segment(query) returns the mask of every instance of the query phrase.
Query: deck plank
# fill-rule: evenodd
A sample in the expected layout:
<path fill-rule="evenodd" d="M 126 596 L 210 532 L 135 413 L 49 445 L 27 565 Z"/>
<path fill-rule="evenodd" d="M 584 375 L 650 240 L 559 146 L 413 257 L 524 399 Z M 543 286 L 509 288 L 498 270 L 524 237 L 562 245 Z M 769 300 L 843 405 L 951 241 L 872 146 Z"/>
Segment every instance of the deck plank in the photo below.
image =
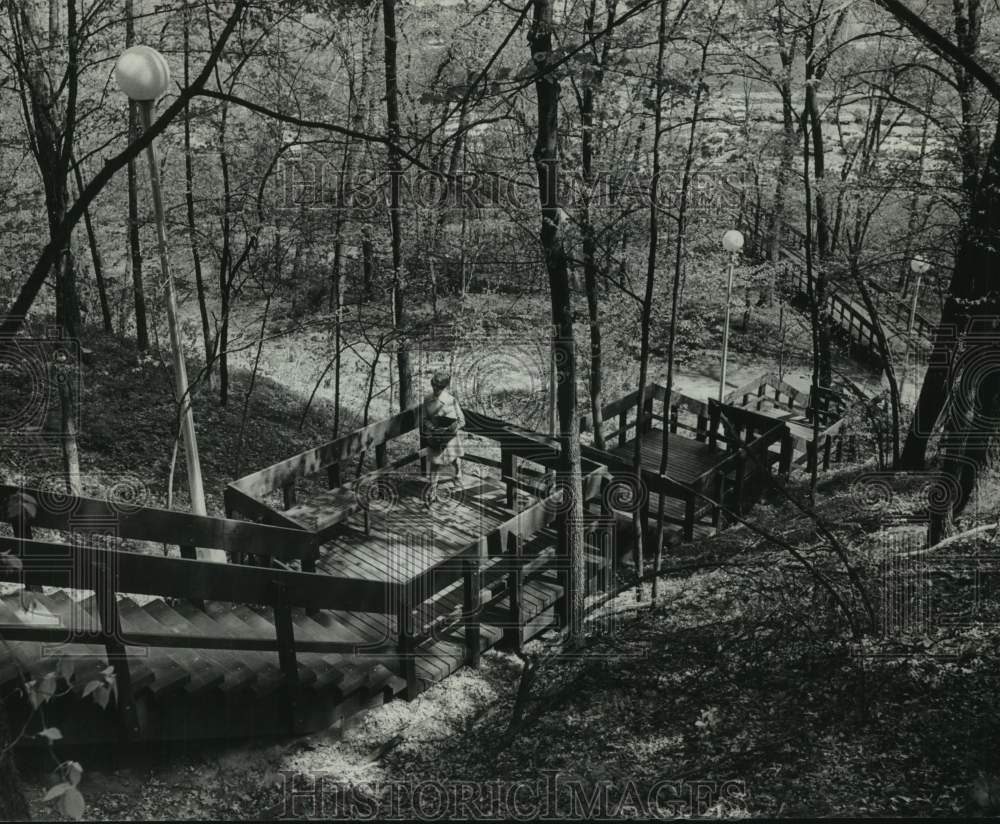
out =
<path fill-rule="evenodd" d="M 690 483 L 724 459 L 725 453 L 717 449 L 713 450 L 707 444 L 676 434 L 669 434 L 669 440 L 667 473 L 670 477 L 682 483 Z M 642 467 L 655 472 L 659 470 L 662 448 L 663 431 L 655 429 L 642 435 L 641 450 Z M 634 459 L 636 438 L 632 438 L 625 446 L 612 449 L 611 453 L 631 463 Z"/>

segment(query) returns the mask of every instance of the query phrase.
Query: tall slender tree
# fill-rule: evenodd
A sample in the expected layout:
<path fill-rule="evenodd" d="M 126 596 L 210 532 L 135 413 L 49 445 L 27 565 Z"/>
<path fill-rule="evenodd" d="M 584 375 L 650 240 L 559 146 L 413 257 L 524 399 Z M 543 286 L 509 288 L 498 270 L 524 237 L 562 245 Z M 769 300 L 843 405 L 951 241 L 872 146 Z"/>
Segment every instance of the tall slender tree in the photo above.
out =
<path fill-rule="evenodd" d="M 557 403 L 559 430 L 561 488 L 566 499 L 561 511 L 559 530 L 560 553 L 569 563 L 568 586 L 565 593 L 570 646 L 581 647 L 584 642 L 584 550 L 581 460 L 577 398 L 577 366 L 571 284 L 567 255 L 563 241 L 562 211 L 559 198 L 559 101 L 561 88 L 555 65 L 557 61 L 553 53 L 553 8 L 551 0 L 533 0 L 532 19 L 528 40 L 535 73 L 535 86 L 537 109 L 537 134 L 533 154 L 537 175 L 541 222 L 540 237 L 549 283 L 553 349 L 557 372 Z"/>
<path fill-rule="evenodd" d="M 395 327 L 400 409 L 404 410 L 413 404 L 413 395 L 409 348 L 406 329 L 405 286 L 402 256 L 402 222 L 401 207 L 402 162 L 398 149 L 400 134 L 399 94 L 397 74 L 397 45 L 396 0 L 383 0 L 384 58 L 387 123 L 387 136 L 390 142 L 388 149 L 388 169 L 390 180 L 390 202 L 389 209 L 393 274 L 392 287 L 392 305 L 393 323 Z"/>

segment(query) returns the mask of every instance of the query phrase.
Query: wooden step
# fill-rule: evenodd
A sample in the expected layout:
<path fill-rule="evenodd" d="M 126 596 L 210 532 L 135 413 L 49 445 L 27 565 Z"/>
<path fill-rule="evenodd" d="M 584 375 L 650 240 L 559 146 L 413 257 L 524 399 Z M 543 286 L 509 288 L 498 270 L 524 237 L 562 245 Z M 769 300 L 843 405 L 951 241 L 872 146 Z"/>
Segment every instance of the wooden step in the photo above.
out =
<path fill-rule="evenodd" d="M 247 635 L 269 636 L 276 639 L 277 635 L 275 625 L 245 605 L 236 605 L 230 613 L 246 624 L 248 630 Z M 296 661 L 299 683 L 316 689 L 320 674 L 311 666 L 314 657 L 307 654 L 297 654 L 295 657 Z M 329 668 L 323 668 L 323 674 L 329 674 Z"/>
<path fill-rule="evenodd" d="M 339 665 L 344 673 L 344 681 L 338 686 L 346 696 L 360 689 L 363 689 L 368 679 L 368 673 L 373 663 L 381 660 L 381 656 L 363 653 L 356 656 L 349 657 L 345 656 L 343 662 Z M 360 633 L 344 625 L 329 611 L 321 611 L 309 615 L 309 620 L 316 624 L 326 635 L 321 637 L 339 641 L 349 642 L 358 640 Z"/>
<path fill-rule="evenodd" d="M 319 656 L 330 669 L 330 674 L 323 686 L 332 684 L 336 686 L 342 697 L 346 697 L 364 686 L 367 679 L 366 667 L 360 662 L 344 654 L 329 653 Z M 292 618 L 297 631 L 296 636 L 305 640 L 324 642 L 344 640 L 344 637 L 338 637 L 339 633 L 332 632 L 316 621 L 303 610 L 292 610 Z M 267 608 L 256 606 L 255 611 L 264 616 L 271 611 Z M 349 640 L 353 640 L 355 636 L 344 636 Z"/>
<path fill-rule="evenodd" d="M 183 602 L 176 607 L 186 618 L 197 626 L 211 626 L 208 632 L 241 638 L 254 635 L 243 621 L 231 613 L 231 605 L 213 602 L 206 603 L 204 612 L 190 604 Z M 259 698 L 272 693 L 284 685 L 284 677 L 278 665 L 277 653 L 246 651 L 233 652 L 258 676 L 251 689 Z"/>
<path fill-rule="evenodd" d="M 127 648 L 129 653 L 129 671 L 131 675 L 134 662 L 143 665 L 153 673 L 153 679 L 144 688 L 159 699 L 164 698 L 175 692 L 182 691 L 190 679 L 190 674 L 168 657 L 161 655 L 156 649 L 148 649 L 145 657 L 139 658 L 132 654 L 135 650 Z M 98 621 L 98 605 L 95 595 L 77 602 L 77 608 L 91 616 L 91 621 Z"/>
<path fill-rule="evenodd" d="M 101 679 L 102 673 L 108 666 L 107 650 L 104 646 L 71 642 L 66 644 L 64 654 L 73 660 L 73 691 L 79 698 L 90 681 Z M 89 631 L 101 628 L 92 626 L 89 617 L 76 607 L 76 601 L 62 590 L 58 590 L 47 596 L 41 593 L 31 593 L 31 597 L 44 606 L 54 615 L 58 616 L 67 633 L 67 639 L 71 639 L 73 631 Z M 153 677 L 150 671 L 143 667 L 146 675 L 144 686 L 152 681 Z"/>
<path fill-rule="evenodd" d="M 55 661 L 44 660 L 42 643 L 28 641 L 11 641 L 3 645 L 6 657 L 3 666 L 3 685 L 13 684 L 20 688 L 22 675 L 29 680 L 38 679 L 55 669 Z M 11 593 L 0 598 L 0 622 L 16 625 L 39 625 L 40 621 L 33 618 L 22 609 L 21 593 Z"/>
<path fill-rule="evenodd" d="M 391 667 L 386 663 L 375 663 L 368 671 L 364 687 L 365 697 L 371 697 L 379 693 L 385 694 L 389 697 L 399 694 L 406 686 L 405 680 L 398 678 Z M 394 656 L 391 662 L 395 667 L 398 661 Z"/>
<path fill-rule="evenodd" d="M 344 676 L 345 681 L 338 685 L 345 697 L 349 694 L 344 688 L 350 687 L 352 692 L 361 688 L 368 698 L 380 691 L 395 695 L 399 691 L 392 668 L 397 662 L 396 654 L 374 654 L 357 656 L 352 659 L 345 655 L 328 655 L 328 660 L 334 662 L 335 668 Z M 340 640 L 331 637 L 332 633 L 301 611 L 293 612 L 293 621 L 310 640 Z M 357 632 L 346 637 L 354 641 L 357 637 Z M 351 677 L 351 681 L 346 681 L 348 673 Z"/>
<path fill-rule="evenodd" d="M 72 622 L 81 620 L 79 616 L 81 611 L 76 600 L 63 590 L 56 590 L 46 596 L 51 603 L 50 608 L 68 619 L 68 625 L 72 625 Z M 133 691 L 137 693 L 152 683 L 155 677 L 145 664 L 134 657 L 129 657 L 129 670 L 132 683 Z M 86 649 L 102 657 L 102 669 L 108 665 L 106 648 L 98 645 L 86 645 Z"/>
<path fill-rule="evenodd" d="M 224 672 L 217 664 L 203 654 L 201 650 L 168 647 L 150 648 L 150 654 L 161 653 L 191 675 L 184 688 L 187 693 L 193 695 L 221 684 L 224 680 Z M 140 633 L 162 633 L 162 626 L 131 599 L 126 597 L 119 600 L 119 610 L 124 631 Z"/>
<path fill-rule="evenodd" d="M 401 690 L 398 682 L 393 680 L 399 667 L 399 658 L 395 650 L 395 637 L 390 640 L 392 647 L 388 652 L 362 652 L 350 658 L 350 676 L 361 681 L 352 688 L 361 690 L 368 698 L 380 692 L 395 695 Z M 390 632 L 395 633 L 395 619 L 373 613 L 347 613 L 324 610 L 310 615 L 311 619 L 337 640 L 358 641 L 366 635 L 376 643 L 382 643 L 385 627 L 384 621 L 388 621 Z M 346 624 L 344 620 L 356 620 L 356 625 Z M 346 690 L 346 684 L 341 687 Z"/>
<path fill-rule="evenodd" d="M 211 650 L 207 653 L 224 671 L 224 681 L 218 686 L 223 693 L 235 693 L 250 686 L 256 680 L 256 675 L 243 661 L 238 654 L 227 650 Z M 144 608 L 147 613 L 158 622 L 164 631 L 179 635 L 206 636 L 204 632 L 164 601 L 158 599 L 147 604 Z"/>
<path fill-rule="evenodd" d="M 465 666 L 465 629 L 461 626 L 454 626 L 419 644 L 417 648 L 416 663 L 417 678 L 428 685 L 442 681 L 451 674 Z M 480 626 L 480 647 L 482 651 L 488 650 L 499 642 L 503 636 L 503 631 L 499 627 L 483 622 Z"/>

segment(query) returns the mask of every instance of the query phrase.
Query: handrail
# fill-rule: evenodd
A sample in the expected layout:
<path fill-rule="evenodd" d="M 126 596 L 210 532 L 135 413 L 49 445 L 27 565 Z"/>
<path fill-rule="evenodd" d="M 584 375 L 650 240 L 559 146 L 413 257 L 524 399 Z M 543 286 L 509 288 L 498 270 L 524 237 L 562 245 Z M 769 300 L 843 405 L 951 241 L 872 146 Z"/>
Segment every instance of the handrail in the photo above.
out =
<path fill-rule="evenodd" d="M 414 406 L 387 419 L 375 422 L 320 446 L 310 449 L 229 483 L 228 487 L 239 491 L 252 498 L 258 498 L 282 488 L 299 478 L 307 477 L 358 455 L 416 429 L 419 422 L 419 406 Z"/>
<path fill-rule="evenodd" d="M 206 516 L 133 504 L 7 484 L 0 484 L 0 502 L 15 495 L 28 496 L 33 511 L 28 519 L 33 526 L 63 531 L 110 531 L 120 538 L 133 539 L 177 545 L 185 557 L 193 557 L 195 547 L 222 549 L 231 553 L 247 553 L 287 561 L 316 559 L 320 553 L 317 537 L 302 530 L 223 518 Z"/>
<path fill-rule="evenodd" d="M 891 299 L 888 310 L 896 321 L 905 327 L 909 326 L 911 308 L 898 299 L 888 289 L 872 280 L 866 282 L 879 293 Z M 919 312 L 914 313 L 914 328 L 925 343 L 931 343 L 937 324 Z M 826 277 L 827 284 L 834 288 L 827 293 L 827 298 L 832 300 L 835 296 L 840 303 L 849 306 L 841 293 L 848 293 L 843 284 L 828 273 Z M 783 247 L 783 253 L 801 265 L 803 263 L 802 254 L 799 250 Z M 800 230 L 790 225 L 785 227 L 797 237 L 801 245 L 805 245 L 805 234 Z M 873 320 L 866 315 L 859 315 L 867 324 L 873 326 Z M 797 272 L 798 280 L 804 279 L 804 271 Z"/>
<path fill-rule="evenodd" d="M 80 587 L 88 580 L 83 571 L 96 565 L 110 572 L 114 592 L 189 599 L 214 600 L 273 606 L 276 602 L 274 588 L 277 584 L 284 587 L 286 602 L 293 606 L 308 609 L 336 609 L 377 612 L 391 601 L 391 592 L 385 582 L 283 570 L 274 568 L 226 564 L 111 549 L 85 542 L 64 543 L 5 537 L 0 537 L 0 551 L 19 555 L 24 566 L 24 583 L 60 587 Z"/>

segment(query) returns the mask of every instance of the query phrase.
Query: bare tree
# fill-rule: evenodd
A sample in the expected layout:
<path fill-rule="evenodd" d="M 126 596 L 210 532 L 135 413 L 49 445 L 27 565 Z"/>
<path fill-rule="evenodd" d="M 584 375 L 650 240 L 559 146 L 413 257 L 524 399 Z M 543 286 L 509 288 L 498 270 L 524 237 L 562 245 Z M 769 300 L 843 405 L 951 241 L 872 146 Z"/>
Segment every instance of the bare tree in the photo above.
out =
<path fill-rule="evenodd" d="M 564 595 L 568 610 L 569 643 L 571 647 L 581 647 L 584 642 L 584 549 L 581 462 L 577 400 L 577 369 L 571 286 L 567 254 L 563 244 L 562 210 L 559 201 L 559 107 L 560 87 L 553 52 L 553 10 L 551 0 L 533 0 L 533 15 L 528 40 L 535 71 L 535 88 L 537 104 L 537 136 L 533 153 L 537 174 L 541 218 L 540 237 L 549 282 L 554 356 L 557 370 L 557 404 L 559 421 L 560 471 L 564 496 L 569 496 L 569 507 L 564 507 L 559 526 L 560 554 L 569 561 L 568 586 Z"/>

